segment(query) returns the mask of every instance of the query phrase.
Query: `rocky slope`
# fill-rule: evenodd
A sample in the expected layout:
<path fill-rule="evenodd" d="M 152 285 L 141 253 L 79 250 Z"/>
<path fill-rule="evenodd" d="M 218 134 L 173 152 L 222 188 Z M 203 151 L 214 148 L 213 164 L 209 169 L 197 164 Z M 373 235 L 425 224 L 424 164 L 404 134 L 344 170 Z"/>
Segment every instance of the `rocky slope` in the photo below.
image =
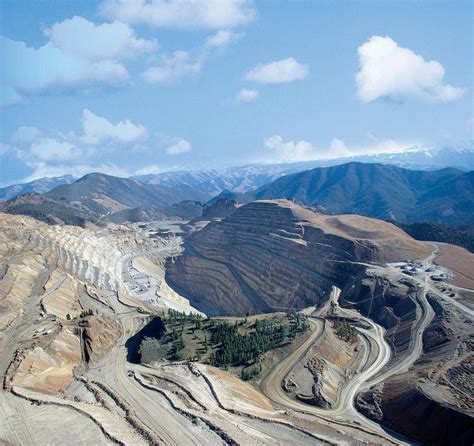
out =
<path fill-rule="evenodd" d="M 222 221 L 213 221 L 201 230 L 190 234 L 185 241 L 183 255 L 169 262 L 166 276 L 168 282 L 182 294 L 190 298 L 194 306 L 208 314 L 232 314 L 301 308 L 316 304 L 325 299 L 334 283 L 342 288 L 350 277 L 361 273 L 365 267 L 352 262 L 392 261 L 424 256 L 430 251 L 426 244 L 415 241 L 399 229 L 388 223 L 353 215 L 330 216 L 317 214 L 286 200 L 262 200 L 240 207 Z"/>
<path fill-rule="evenodd" d="M 29 216 L 49 224 L 64 224 L 84 227 L 89 222 L 96 223 L 99 217 L 88 210 L 79 208 L 62 201 L 57 200 L 35 193 L 30 193 L 13 198 L 0 204 L 0 212 L 12 214 Z"/>
<path fill-rule="evenodd" d="M 336 166 L 318 168 L 284 176 L 251 192 L 243 193 L 224 191 L 218 197 L 237 200 L 244 203 L 256 199 L 290 199 L 306 206 L 321 206 L 331 213 L 354 213 L 382 219 L 403 222 L 411 222 L 424 220 L 452 225 L 469 224 L 474 220 L 474 173 L 451 168 L 434 171 L 419 171 L 405 169 L 390 165 L 353 162 Z"/>
<path fill-rule="evenodd" d="M 59 186 L 46 194 L 49 198 L 75 204 L 80 207 L 95 213 L 102 214 L 138 207 L 164 207 L 184 200 L 195 199 L 201 199 L 200 195 L 188 186 L 178 186 L 174 187 L 146 184 L 132 179 L 122 178 L 97 173 L 93 173 L 84 176 L 72 184 Z"/>
<path fill-rule="evenodd" d="M 389 375 L 382 381 L 359 395 L 356 401 L 358 409 L 365 415 L 409 437 L 427 444 L 439 445 L 450 444 L 472 444 L 474 433 L 472 426 L 474 391 L 472 384 L 472 374 L 474 359 L 472 337 L 472 320 L 469 309 L 458 303 L 466 301 L 462 299 L 463 289 L 447 291 L 448 286 L 444 283 L 437 288 L 428 288 L 427 303 L 434 313 L 423 334 L 420 355 L 411 365 L 401 368 L 398 374 Z M 428 314 L 420 303 L 426 281 L 402 272 L 394 273 L 395 269 L 385 271 L 369 269 L 365 276 L 345 287 L 341 305 L 356 309 L 362 314 L 382 325 L 386 330 L 385 337 L 391 347 L 392 355 L 385 368 L 386 372 L 400 364 L 410 355 L 414 345 L 414 338 L 420 329 L 420 321 Z"/>
<path fill-rule="evenodd" d="M 472 376 L 474 361 L 472 338 L 471 320 L 453 308 L 446 307 L 436 300 L 436 296 L 431 296 L 430 301 L 436 313 L 435 318 L 426 331 L 423 338 L 424 346 L 422 355 L 412 368 L 405 372 L 391 377 L 358 396 L 357 401 L 358 409 L 367 416 L 401 433 L 426 444 L 439 445 L 454 444 L 465 445 L 472 444 L 474 437 L 473 418 L 474 390 L 472 384 Z"/>

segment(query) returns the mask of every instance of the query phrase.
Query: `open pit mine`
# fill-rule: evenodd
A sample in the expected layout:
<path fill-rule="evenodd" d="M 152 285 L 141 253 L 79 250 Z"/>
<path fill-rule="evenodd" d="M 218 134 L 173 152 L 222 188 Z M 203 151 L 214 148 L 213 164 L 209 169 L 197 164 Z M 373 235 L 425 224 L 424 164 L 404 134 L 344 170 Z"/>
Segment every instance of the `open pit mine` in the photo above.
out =
<path fill-rule="evenodd" d="M 245 205 L 218 202 L 195 220 L 77 226 L 49 225 L 29 217 L 0 213 L 0 370 L 3 385 L 0 394 L 0 443 L 8 445 L 246 445 L 393 444 L 470 445 L 474 443 L 473 329 L 474 297 L 474 255 L 453 245 L 416 241 L 391 223 L 355 215 L 322 215 L 286 200 L 258 200 Z"/>

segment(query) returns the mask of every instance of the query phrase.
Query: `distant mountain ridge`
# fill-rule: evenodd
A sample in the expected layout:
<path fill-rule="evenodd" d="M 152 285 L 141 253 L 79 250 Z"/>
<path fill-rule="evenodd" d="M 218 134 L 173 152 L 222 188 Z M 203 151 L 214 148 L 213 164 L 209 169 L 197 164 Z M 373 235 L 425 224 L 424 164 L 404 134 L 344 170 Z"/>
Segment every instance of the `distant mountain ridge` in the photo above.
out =
<path fill-rule="evenodd" d="M 353 162 L 329 167 L 321 167 L 281 176 L 253 191 L 240 192 L 224 191 L 207 202 L 208 207 L 222 198 L 246 203 L 258 199 L 289 199 L 324 213 L 343 214 L 351 213 L 404 223 L 420 221 L 434 222 L 454 226 L 470 224 L 474 221 L 474 171 L 466 172 L 453 168 L 430 171 L 410 170 L 391 165 Z M 41 201 L 36 194 L 25 195 L 23 200 L 6 202 L 0 205 L 0 210 L 29 215 L 43 215 L 38 205 L 43 202 L 50 211 L 44 220 L 50 222 L 54 221 L 75 220 L 71 216 L 76 209 L 79 220 L 104 222 L 108 220 L 119 222 L 159 219 L 170 215 L 193 218 L 200 215 L 203 210 L 200 202 L 205 202 L 211 193 L 190 185 L 189 176 L 187 184 L 176 182 L 171 186 L 143 182 L 135 179 L 114 177 L 93 172 L 70 184 L 61 185 L 43 195 L 48 201 Z M 179 202 L 188 202 L 178 206 Z"/>
<path fill-rule="evenodd" d="M 133 179 L 123 178 L 97 173 L 92 173 L 85 176 L 70 185 L 61 185 L 45 194 L 50 198 L 74 204 L 89 211 L 101 214 L 105 214 L 137 207 L 165 207 L 186 200 L 199 200 L 203 197 L 199 192 L 186 185 L 173 187 L 143 183 Z"/>
<path fill-rule="evenodd" d="M 49 224 L 64 224 L 84 227 L 88 223 L 98 223 L 99 216 L 85 210 L 80 209 L 65 202 L 58 201 L 37 193 L 30 193 L 21 195 L 0 204 L 0 212 L 30 216 L 38 220 L 43 221 Z"/>
<path fill-rule="evenodd" d="M 61 185 L 44 194 L 31 193 L 19 196 L 0 204 L 0 211 L 17 214 L 28 215 L 51 224 L 60 223 L 84 226 L 89 222 L 102 224 L 109 220 L 119 223 L 129 221 L 137 221 L 142 218 L 147 220 L 165 218 L 170 215 L 192 214 L 191 218 L 201 211 L 202 205 L 185 204 L 192 200 L 199 200 L 203 197 L 199 192 L 188 186 L 171 187 L 158 185 L 147 184 L 131 179 L 115 177 L 109 175 L 93 173 L 84 176 L 73 183 Z M 186 202 L 180 206 L 176 204 L 181 202 Z M 197 207 L 198 211 L 192 209 Z"/>
<path fill-rule="evenodd" d="M 443 168 L 452 167 L 465 171 L 474 170 L 474 150 L 472 142 L 464 147 L 422 148 L 415 148 L 396 153 L 387 153 L 349 156 L 331 159 L 271 164 L 258 163 L 215 169 L 183 170 L 144 175 L 132 176 L 128 179 L 137 180 L 143 183 L 164 186 L 174 188 L 187 186 L 194 189 L 200 200 L 206 201 L 226 190 L 242 193 L 252 191 L 283 176 L 319 167 L 327 167 L 355 162 L 388 164 L 414 170 L 438 170 Z M 62 177 L 45 178 L 24 184 L 16 184 L 0 189 L 0 201 L 6 200 L 22 194 L 30 192 L 45 193 L 61 184 L 70 184 L 77 179 L 69 174 Z"/>
<path fill-rule="evenodd" d="M 226 191 L 214 199 L 220 198 L 233 199 L 244 203 L 257 199 L 289 199 L 308 206 L 321 206 L 335 214 L 354 213 L 386 220 L 391 220 L 403 222 L 430 221 L 452 225 L 466 224 L 474 221 L 474 171 L 465 172 L 452 168 L 448 168 L 435 171 L 417 171 L 405 169 L 390 165 L 376 164 L 367 164 L 353 162 L 337 166 L 318 168 L 285 176 L 252 192 L 242 194 Z"/>
<path fill-rule="evenodd" d="M 46 177 L 23 184 L 16 184 L 1 188 L 0 189 L 0 201 L 8 200 L 17 196 L 29 193 L 45 193 L 62 184 L 70 184 L 77 180 L 77 178 L 71 175 L 63 175 L 65 176 L 54 177 L 50 178 Z"/>

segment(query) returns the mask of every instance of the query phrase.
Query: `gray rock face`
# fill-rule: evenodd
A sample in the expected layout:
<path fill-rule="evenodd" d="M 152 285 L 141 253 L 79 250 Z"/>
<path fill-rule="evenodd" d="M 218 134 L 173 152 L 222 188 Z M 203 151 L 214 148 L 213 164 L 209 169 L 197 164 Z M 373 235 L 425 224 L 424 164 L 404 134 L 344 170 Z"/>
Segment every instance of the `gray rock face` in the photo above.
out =
<path fill-rule="evenodd" d="M 415 241 L 390 224 L 359 216 L 334 216 L 320 215 L 285 200 L 249 202 L 221 221 L 214 221 L 199 231 L 194 232 L 186 239 L 184 252 L 180 257 L 168 263 L 166 277 L 169 284 L 191 300 L 193 306 L 209 314 L 239 314 L 274 311 L 308 307 L 325 300 L 333 284 L 341 287 L 349 280 L 362 272 L 364 267 L 348 261 L 382 261 L 399 259 L 405 256 L 416 256 L 417 249 L 423 251 L 425 245 Z"/>

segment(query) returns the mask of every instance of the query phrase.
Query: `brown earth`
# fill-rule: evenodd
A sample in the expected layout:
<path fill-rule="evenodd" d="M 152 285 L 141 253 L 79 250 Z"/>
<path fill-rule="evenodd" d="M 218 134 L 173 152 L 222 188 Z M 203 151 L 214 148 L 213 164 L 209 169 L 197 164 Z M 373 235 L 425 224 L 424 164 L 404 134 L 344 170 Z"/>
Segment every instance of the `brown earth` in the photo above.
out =
<path fill-rule="evenodd" d="M 221 221 L 213 221 L 202 229 L 190 234 L 185 241 L 183 254 L 168 263 L 166 279 L 177 291 L 189 298 L 194 306 L 210 315 L 222 314 L 237 315 L 284 310 L 291 308 L 303 308 L 320 303 L 329 295 L 332 284 L 342 288 L 349 278 L 362 272 L 365 268 L 352 262 L 382 262 L 424 257 L 430 252 L 430 246 L 422 242 L 416 241 L 394 225 L 373 219 L 354 215 L 331 216 L 318 214 L 286 200 L 261 200 L 243 206 Z"/>
<path fill-rule="evenodd" d="M 450 269 L 456 274 L 452 282 L 456 286 L 467 288 L 474 290 L 474 254 L 463 248 L 455 245 L 446 244 L 442 243 L 438 243 L 440 253 L 435 259 L 435 263 Z"/>
<path fill-rule="evenodd" d="M 98 316 L 90 316 L 81 321 L 80 325 L 83 329 L 82 334 L 84 345 L 85 362 L 96 362 L 101 356 L 112 348 L 120 337 L 121 333 L 120 326 L 109 318 L 100 315 Z"/>
<path fill-rule="evenodd" d="M 64 391 L 71 383 L 73 379 L 73 369 L 82 362 L 80 339 L 78 335 L 72 330 L 68 328 L 64 328 L 48 342 L 45 345 L 39 344 L 26 354 L 24 358 L 20 363 L 14 375 L 11 383 L 12 385 L 49 394 L 54 394 Z"/>
<path fill-rule="evenodd" d="M 474 441 L 474 432 L 472 420 L 474 413 L 474 388 L 472 384 L 472 373 L 474 365 L 471 319 L 456 308 L 448 305 L 441 299 L 434 295 L 429 295 L 428 300 L 435 313 L 434 319 L 428 326 L 423 335 L 423 350 L 421 356 L 408 370 L 390 377 L 378 385 L 359 395 L 356 401 L 358 409 L 365 415 L 409 437 L 426 444 L 439 445 L 455 444 L 468 445 Z M 388 365 L 394 365 L 408 350 L 410 342 L 410 331 L 415 332 L 415 311 L 404 303 L 390 307 L 382 306 L 388 302 L 404 301 L 393 294 L 394 289 L 387 288 L 382 292 L 379 284 L 374 293 L 375 297 L 371 316 L 387 327 L 387 338 L 392 345 L 394 355 Z M 396 309 L 399 314 L 392 319 L 385 319 L 383 314 L 392 313 L 385 308 Z M 367 312 L 366 303 L 362 302 L 359 306 L 361 313 Z"/>

